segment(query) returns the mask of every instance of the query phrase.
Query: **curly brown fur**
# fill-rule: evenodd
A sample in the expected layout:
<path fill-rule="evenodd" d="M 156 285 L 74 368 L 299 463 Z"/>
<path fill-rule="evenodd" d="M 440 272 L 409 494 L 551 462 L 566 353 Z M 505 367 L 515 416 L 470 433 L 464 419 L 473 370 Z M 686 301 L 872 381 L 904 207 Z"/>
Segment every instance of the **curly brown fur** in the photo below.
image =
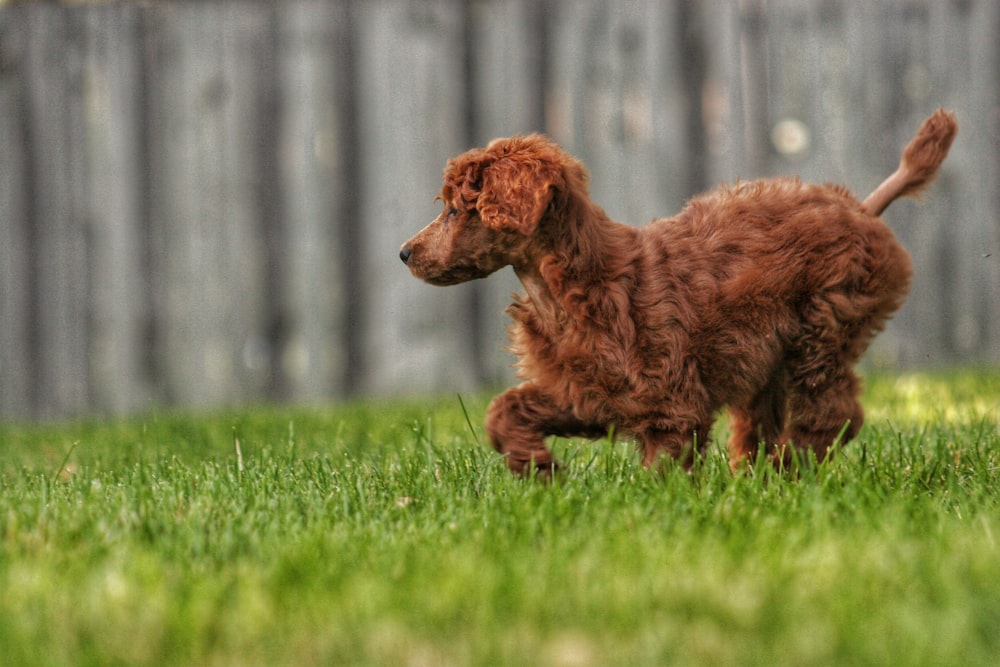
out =
<path fill-rule="evenodd" d="M 450 160 L 444 172 L 443 213 L 402 247 L 399 255 L 417 278 L 442 286 L 484 277 L 510 264 L 526 289 L 507 310 L 513 320 L 509 334 L 521 384 L 496 397 L 487 412 L 486 427 L 492 443 L 514 472 L 549 471 L 556 465 L 544 441 L 550 435 L 600 437 L 612 430 L 634 436 L 647 466 L 665 454 L 686 464 L 706 445 L 716 411 L 727 406 L 731 414 L 730 462 L 733 467 L 756 456 L 761 444 L 770 458 L 785 463 L 793 446 L 824 458 L 834 441 L 855 436 L 864 419 L 853 366 L 904 299 L 911 275 L 910 258 L 877 215 L 897 196 L 914 192 L 928 183 L 946 154 L 957 125 L 951 115 L 938 111 L 907 149 L 899 170 L 862 204 L 841 186 L 805 184 L 794 178 L 761 180 L 718 189 L 692 199 L 678 215 L 636 228 L 615 223 L 588 197 L 588 175 L 582 164 L 540 134 L 501 139 Z"/>

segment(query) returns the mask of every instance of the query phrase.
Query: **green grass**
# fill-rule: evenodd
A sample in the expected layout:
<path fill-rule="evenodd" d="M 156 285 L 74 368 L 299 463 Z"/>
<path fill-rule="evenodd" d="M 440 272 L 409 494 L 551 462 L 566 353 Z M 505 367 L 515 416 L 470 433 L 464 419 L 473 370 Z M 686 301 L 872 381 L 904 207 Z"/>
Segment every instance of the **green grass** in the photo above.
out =
<path fill-rule="evenodd" d="M 762 472 L 732 476 L 717 445 L 690 476 L 674 468 L 655 474 L 641 468 L 628 444 L 556 442 L 567 473 L 550 485 L 514 480 L 484 443 L 480 424 L 487 397 L 465 400 L 475 431 L 468 426 L 457 398 L 417 403 L 362 404 L 318 410 L 265 408 L 207 416 L 161 413 L 124 421 L 25 426 L 0 425 L 0 664 L 299 665 L 578 665 L 751 664 L 992 665 L 1000 648 L 1000 373 L 968 372 L 870 379 L 866 400 L 868 421 L 860 436 L 826 466 L 805 466 L 795 478 Z"/>

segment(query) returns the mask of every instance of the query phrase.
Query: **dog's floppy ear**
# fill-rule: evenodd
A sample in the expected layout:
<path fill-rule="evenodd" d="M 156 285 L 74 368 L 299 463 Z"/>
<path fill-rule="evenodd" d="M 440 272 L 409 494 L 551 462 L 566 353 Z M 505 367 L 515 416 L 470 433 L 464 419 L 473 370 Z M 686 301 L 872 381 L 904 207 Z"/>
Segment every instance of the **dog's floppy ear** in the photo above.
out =
<path fill-rule="evenodd" d="M 494 229 L 516 231 L 526 236 L 531 235 L 536 229 L 552 199 L 555 185 L 560 181 L 559 171 L 555 166 L 536 159 L 521 159 L 511 156 L 504 157 L 489 165 L 482 171 L 482 184 L 477 206 L 481 218 L 486 225 Z"/>

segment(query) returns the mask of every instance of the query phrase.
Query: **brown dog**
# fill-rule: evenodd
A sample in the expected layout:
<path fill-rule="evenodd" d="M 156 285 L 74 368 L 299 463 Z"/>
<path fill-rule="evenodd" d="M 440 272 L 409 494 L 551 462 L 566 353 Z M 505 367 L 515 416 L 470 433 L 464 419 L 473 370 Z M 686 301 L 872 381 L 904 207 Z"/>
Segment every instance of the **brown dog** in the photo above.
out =
<path fill-rule="evenodd" d="M 716 411 L 728 405 L 731 417 L 730 466 L 756 455 L 760 443 L 774 461 L 786 463 L 792 447 L 812 450 L 820 460 L 839 437 L 843 443 L 855 435 L 863 422 L 859 381 L 851 368 L 904 299 L 912 272 L 909 257 L 879 215 L 896 197 L 918 193 L 934 176 L 958 130 L 954 116 L 940 109 L 926 120 L 905 150 L 898 170 L 861 203 L 842 187 L 805 184 L 794 178 L 763 180 L 724 187 L 692 199 L 679 215 L 638 228 L 615 223 L 588 196 L 588 175 L 583 165 L 540 134 L 501 139 L 450 160 L 444 172 L 443 213 L 402 247 L 399 255 L 415 276 L 438 286 L 482 278 L 510 264 L 526 289 L 507 310 L 513 320 L 509 333 L 522 384 L 498 396 L 489 407 L 485 425 L 492 443 L 514 472 L 551 472 L 555 463 L 543 440 L 550 435 L 600 437 L 612 430 L 635 436 L 647 466 L 664 453 L 690 466 L 694 449 L 704 450 Z"/>

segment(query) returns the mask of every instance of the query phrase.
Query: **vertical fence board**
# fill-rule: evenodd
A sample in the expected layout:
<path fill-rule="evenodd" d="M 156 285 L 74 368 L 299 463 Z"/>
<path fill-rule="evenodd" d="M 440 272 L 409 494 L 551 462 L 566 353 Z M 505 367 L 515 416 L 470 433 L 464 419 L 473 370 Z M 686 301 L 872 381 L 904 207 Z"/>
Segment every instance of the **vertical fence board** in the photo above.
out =
<path fill-rule="evenodd" d="M 360 167 L 364 170 L 362 189 L 363 223 L 367 317 L 361 325 L 366 333 L 365 364 L 367 371 L 361 389 L 374 393 L 423 391 L 473 387 L 476 380 L 476 362 L 471 357 L 471 325 L 462 304 L 467 302 L 468 285 L 442 289 L 426 285 L 411 278 L 397 256 L 400 244 L 440 213 L 440 205 L 432 201 L 441 188 L 440 174 L 446 159 L 463 148 L 461 62 L 453 55 L 462 38 L 452 3 L 441 0 L 418 3 L 396 1 L 358 4 L 356 17 L 358 38 L 360 133 L 365 150 Z"/>
<path fill-rule="evenodd" d="M 205 128 L 217 114 L 222 82 L 213 90 L 210 70 L 219 60 L 217 35 L 206 33 L 207 15 L 166 6 L 157 13 L 146 38 L 154 40 L 149 91 L 149 154 L 151 214 L 150 231 L 152 296 L 154 300 L 155 369 L 165 401 L 204 404 L 214 396 L 209 385 L 218 374 L 206 348 L 217 324 L 216 304 L 208 299 L 213 290 L 220 289 L 219 276 L 209 273 L 216 257 L 202 236 L 213 232 L 222 220 L 221 210 L 213 213 L 200 211 L 210 193 L 212 174 L 206 174 L 201 151 L 218 150 L 218 134 Z M 198 50 L 193 54 L 184 46 L 186 37 L 197 37 Z M 211 172 L 221 168 L 211 164 Z"/>
<path fill-rule="evenodd" d="M 669 37 L 680 33 L 675 24 L 677 12 L 673 5 L 642 0 L 614 4 L 601 2 L 559 3 L 552 21 L 554 28 L 551 58 L 553 64 L 552 93 L 549 128 L 553 135 L 586 163 L 591 173 L 591 196 L 615 220 L 638 225 L 676 211 L 691 193 L 687 191 L 688 180 L 684 163 L 684 88 L 680 70 L 681 57 L 669 49 Z"/>
<path fill-rule="evenodd" d="M 290 8 L 282 18 L 279 64 L 284 103 L 280 131 L 280 156 L 285 194 L 283 211 L 286 233 L 281 250 L 285 276 L 278 295 L 286 318 L 287 339 L 275 359 L 287 390 L 282 398 L 299 401 L 323 401 L 343 388 L 338 379 L 343 375 L 346 361 L 340 323 L 345 311 L 346 296 L 337 270 L 342 242 L 342 221 L 337 219 L 344 193 L 340 173 L 356 166 L 343 164 L 341 131 L 344 101 L 338 98 L 337 68 L 342 66 L 336 46 L 350 29 L 347 13 L 329 4 L 303 3 Z"/>
<path fill-rule="evenodd" d="M 1000 46 L 995 38 L 1000 26 L 1000 7 L 993 3 L 977 4 L 969 19 L 974 25 L 970 45 L 973 79 L 986 79 L 986 84 L 971 91 L 969 113 L 975 115 L 978 121 L 970 142 L 975 146 L 975 158 L 970 158 L 967 169 L 953 176 L 955 181 L 963 180 L 969 172 L 978 176 L 975 187 L 982 195 L 974 198 L 977 209 L 968 217 L 959 212 L 948 212 L 950 219 L 965 219 L 967 224 L 974 224 L 980 229 L 981 237 L 973 257 L 980 271 L 978 278 L 988 295 L 984 302 L 975 304 L 975 310 L 981 314 L 980 325 L 985 330 L 983 352 L 978 358 L 985 363 L 1000 363 L 1000 145 L 1000 55 Z"/>
<path fill-rule="evenodd" d="M 90 405 L 99 411 L 120 414 L 142 407 L 150 398 L 143 369 L 143 271 L 140 232 L 141 155 L 135 151 L 142 125 L 140 91 L 138 15 L 134 8 L 123 4 L 87 14 L 83 86 L 86 103 L 87 172 L 88 178 L 87 215 L 90 285 L 89 349 L 91 385 Z"/>
<path fill-rule="evenodd" d="M 746 108 L 751 102 L 744 99 L 749 80 L 760 75 L 758 69 L 747 65 L 746 40 L 743 27 L 746 22 L 742 8 L 736 3 L 714 2 L 708 4 L 707 41 L 713 45 L 708 74 L 704 83 L 706 103 L 705 115 L 709 147 L 708 185 L 712 187 L 721 183 L 731 183 L 739 178 L 748 178 L 747 117 Z"/>
<path fill-rule="evenodd" d="M 954 236 L 954 252 L 945 271 L 954 276 L 953 293 L 945 297 L 956 302 L 956 316 L 951 323 L 950 346 L 945 362 L 958 363 L 965 359 L 997 359 L 1000 354 L 1000 226 L 997 213 L 1000 208 L 1000 164 L 996 142 L 1000 137 L 1000 44 L 996 38 L 1000 22 L 1000 7 L 995 3 L 970 3 L 949 8 L 938 4 L 932 5 L 931 25 L 943 27 L 941 38 L 930 40 L 933 48 L 930 74 L 933 84 L 923 103 L 929 105 L 940 99 L 958 109 L 961 131 L 953 153 L 936 188 L 926 198 L 936 206 L 926 217 L 927 222 Z M 937 282 L 933 272 L 927 272 L 925 284 Z M 951 194 L 950 199 L 936 197 L 943 191 Z"/>
<path fill-rule="evenodd" d="M 472 59 L 473 111 L 474 125 L 470 130 L 472 146 L 484 146 L 494 138 L 545 130 L 543 90 L 544 45 L 545 17 L 536 0 L 473 4 L 471 40 L 475 47 L 468 56 Z M 506 328 L 508 320 L 504 311 L 511 300 L 511 294 L 522 289 L 512 270 L 508 268 L 498 272 L 483 283 L 480 315 L 482 322 L 482 367 L 488 383 L 508 383 L 513 379 L 512 358 L 506 347 Z"/>
<path fill-rule="evenodd" d="M 890 13 L 892 8 L 882 3 L 851 2 L 845 4 L 844 32 L 847 51 L 843 76 L 847 83 L 844 142 L 847 146 L 844 161 L 851 173 L 845 173 L 843 181 L 860 197 L 864 197 L 896 168 L 903 143 L 913 134 L 896 136 L 903 130 L 893 122 L 893 111 L 889 106 L 895 97 L 892 67 L 895 58 L 890 50 L 895 19 Z M 906 325 L 914 304 L 910 300 L 892 320 L 884 333 L 877 337 L 869 353 L 869 359 L 879 366 L 891 366 L 906 354 L 911 342 L 907 340 L 910 329 Z M 913 244 L 907 236 L 914 231 L 907 227 L 905 209 L 911 202 L 898 202 L 884 219 L 912 254 Z"/>
<path fill-rule="evenodd" d="M 82 59 L 78 14 L 61 7 L 51 7 L 48 11 L 31 13 L 26 28 L 28 43 L 24 72 L 27 91 L 27 121 L 31 124 L 30 193 L 34 200 L 31 205 L 37 244 L 29 261 L 37 263 L 30 288 L 37 305 L 34 336 L 38 354 L 33 381 L 38 399 L 36 409 L 42 415 L 76 414 L 88 407 L 88 245 L 85 216 L 85 152 L 83 128 Z"/>
<path fill-rule="evenodd" d="M 23 126 L 26 103 L 21 76 L 0 75 L 0 117 L 6 120 L 0 124 L 0 211 L 4 212 L 0 225 L 0 381 L 0 417 L 7 415 L 28 415 L 33 411 L 30 388 L 33 382 L 28 323 L 32 306 L 30 285 L 29 216 L 28 185 L 24 167 L 28 158 Z M 12 72 L 24 71 L 26 54 L 25 12 L 9 12 L 6 21 L 0 23 L 0 61 Z"/>
<path fill-rule="evenodd" d="M 254 39 L 262 29 L 262 5 L 166 6 L 158 24 L 160 69 L 154 75 L 151 159 L 154 204 L 153 233 L 155 287 L 158 303 L 159 370 L 169 398 L 184 405 L 209 406 L 260 395 L 268 373 L 260 270 L 263 251 L 255 204 L 257 184 L 251 147 L 255 145 L 253 115 L 257 101 L 251 82 L 256 65 Z"/>
<path fill-rule="evenodd" d="M 470 15 L 472 51 L 468 54 L 472 61 L 471 96 L 474 118 L 471 141 L 476 145 L 484 145 L 493 138 L 544 130 L 545 119 L 541 116 L 543 91 L 540 82 L 546 75 L 538 69 L 543 66 L 542 59 L 544 17 L 533 0 L 515 0 L 508 2 L 490 2 L 474 4 Z"/>
<path fill-rule="evenodd" d="M 948 187 L 948 174 L 955 164 L 949 160 L 930 196 L 924 202 L 898 201 L 882 216 L 894 229 L 913 257 L 915 273 L 908 300 L 888 329 L 885 339 L 879 342 L 883 349 L 890 349 L 893 362 L 925 363 L 932 360 L 927 342 L 942 354 L 948 347 L 950 314 L 943 318 L 939 315 L 949 311 L 955 303 L 946 295 L 949 289 L 929 279 L 932 271 L 946 270 L 953 252 L 952 244 L 953 234 L 941 214 L 954 205 L 954 191 Z M 928 7 L 913 7 L 909 12 L 886 6 L 884 19 L 892 26 L 881 42 L 886 60 L 880 71 L 886 73 L 881 133 L 877 140 L 884 153 L 885 173 L 890 172 L 901 148 L 912 136 L 923 115 L 904 102 L 916 95 L 922 95 L 921 87 L 938 86 L 933 95 L 950 106 L 957 100 L 947 98 L 946 82 L 934 80 L 934 73 L 943 64 L 932 60 L 934 49 L 928 38 L 931 18 Z M 919 334 L 906 345 L 895 348 L 888 347 L 897 333 L 902 336 L 912 331 Z"/>

